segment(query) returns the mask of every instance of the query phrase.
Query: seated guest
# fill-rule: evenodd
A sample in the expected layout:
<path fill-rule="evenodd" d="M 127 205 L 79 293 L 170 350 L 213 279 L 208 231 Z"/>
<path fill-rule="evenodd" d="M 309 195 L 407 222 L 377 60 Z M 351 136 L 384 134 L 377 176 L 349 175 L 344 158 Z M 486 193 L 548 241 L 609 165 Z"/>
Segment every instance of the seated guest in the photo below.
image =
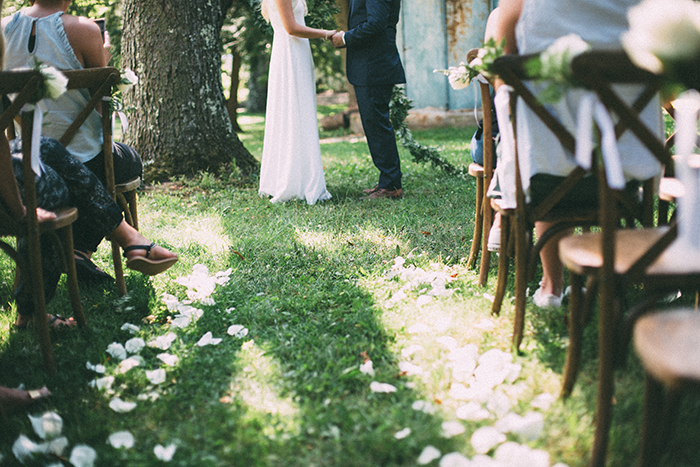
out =
<path fill-rule="evenodd" d="M 65 14 L 72 0 L 29 0 L 32 5 L 1 21 L 6 40 L 5 69 L 30 68 L 37 62 L 52 66 L 60 70 L 75 70 L 107 66 L 110 56 L 102 38 L 99 26 L 87 18 Z M 105 185 L 104 157 L 102 153 L 103 139 L 101 117 L 97 112 L 93 112 L 67 147 L 68 151 L 96 175 L 101 182 Z M 42 130 L 43 135 L 56 139 L 60 138 L 90 98 L 88 90 L 70 90 L 54 101 L 46 101 L 48 112 L 44 118 L 45 124 Z M 124 144 L 115 142 L 113 148 L 115 183 L 124 183 L 142 175 L 142 161 L 134 149 Z M 79 272 L 93 272 L 98 277 L 109 277 L 98 269 L 89 259 L 103 238 L 87 235 L 83 229 L 75 229 L 74 241 Z"/>
<path fill-rule="evenodd" d="M 577 34 L 595 50 L 621 49 L 620 35 L 628 29 L 627 11 L 642 0 L 582 0 L 574 2 L 563 2 L 559 0 L 500 0 L 499 5 L 500 12 L 496 35 L 497 40 L 506 39 L 506 53 L 532 54 L 542 52 L 559 38 L 571 34 Z M 517 140 L 522 182 L 531 203 L 535 205 L 543 200 L 576 166 L 573 155 L 564 149 L 556 137 L 524 103 L 520 102 L 517 108 Z M 540 252 L 543 274 L 539 289 L 534 293 L 533 300 L 538 307 L 560 307 L 563 287 L 563 266 L 559 258 L 557 239 L 552 239 Z M 618 142 L 624 174 L 628 182 L 647 179 L 661 174 L 661 166 L 655 158 L 629 130 Z M 571 133 L 575 135 L 576 115 L 579 103 L 586 91 L 572 88 L 556 103 L 547 107 Z M 597 193 L 595 177 L 584 177 L 569 200 L 561 200 L 571 207 L 594 204 L 591 194 Z M 660 100 L 655 97 L 641 114 L 641 118 L 651 130 L 661 136 L 663 130 Z M 639 89 L 635 86 L 615 86 L 616 92 L 630 103 Z M 552 224 L 545 222 L 535 222 L 536 235 L 540 238 Z"/>

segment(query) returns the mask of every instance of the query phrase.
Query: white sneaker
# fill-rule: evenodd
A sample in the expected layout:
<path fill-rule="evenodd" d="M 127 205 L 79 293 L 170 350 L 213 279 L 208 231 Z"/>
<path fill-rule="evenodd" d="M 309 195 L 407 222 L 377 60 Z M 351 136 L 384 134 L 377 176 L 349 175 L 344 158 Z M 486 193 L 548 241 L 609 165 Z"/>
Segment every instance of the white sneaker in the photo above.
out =
<path fill-rule="evenodd" d="M 492 227 L 490 230 L 487 243 L 487 247 L 488 251 L 495 252 L 499 251 L 500 248 L 501 230 L 499 227 Z"/>
<path fill-rule="evenodd" d="M 561 307 L 562 297 L 542 292 L 541 286 L 535 292 L 533 296 L 533 303 L 539 308 L 557 308 Z"/>

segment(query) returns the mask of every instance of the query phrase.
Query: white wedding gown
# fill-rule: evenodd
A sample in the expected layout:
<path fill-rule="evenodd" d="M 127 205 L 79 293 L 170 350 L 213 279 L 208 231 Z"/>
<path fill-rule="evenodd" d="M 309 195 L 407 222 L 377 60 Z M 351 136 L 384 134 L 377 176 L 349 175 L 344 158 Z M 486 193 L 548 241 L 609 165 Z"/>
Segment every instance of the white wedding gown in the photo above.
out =
<path fill-rule="evenodd" d="M 269 2 L 269 14 L 274 33 L 269 73 L 266 118 L 259 190 L 260 196 L 272 196 L 271 202 L 283 202 L 293 199 L 305 200 L 309 205 L 332 197 L 326 189 L 320 150 L 316 105 L 314 65 L 308 40 L 290 36 L 284 28 L 274 0 Z M 294 15 L 297 23 L 304 24 L 304 1 L 292 0 Z"/>

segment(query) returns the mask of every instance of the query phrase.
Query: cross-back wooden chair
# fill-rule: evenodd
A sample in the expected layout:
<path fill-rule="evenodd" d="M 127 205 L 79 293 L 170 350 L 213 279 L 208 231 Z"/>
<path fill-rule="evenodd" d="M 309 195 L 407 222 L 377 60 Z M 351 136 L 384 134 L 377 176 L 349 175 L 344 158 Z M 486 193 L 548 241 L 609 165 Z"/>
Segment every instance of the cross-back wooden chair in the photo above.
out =
<path fill-rule="evenodd" d="M 487 247 L 488 237 L 493 221 L 494 212 L 487 196 L 487 190 L 493 177 L 494 149 L 492 134 L 493 130 L 492 125 L 493 109 L 491 99 L 491 88 L 489 84 L 481 81 L 477 81 L 479 87 L 482 106 L 483 136 L 483 166 L 473 161 L 468 168 L 468 174 L 476 178 L 476 199 L 474 229 L 472 244 L 467 264 L 467 268 L 473 268 L 481 251 L 479 271 L 479 286 L 483 287 L 487 284 L 491 254 Z M 466 54 L 468 63 L 476 57 L 479 49 L 472 49 Z"/>
<path fill-rule="evenodd" d="M 71 125 L 59 140 L 64 146 L 68 145 L 82 125 L 93 111 L 101 109 L 103 138 L 103 150 L 104 154 L 107 190 L 124 211 L 125 220 L 132 226 L 138 230 L 137 189 L 141 184 L 140 177 L 118 185 L 114 182 L 114 169 L 112 153 L 112 130 L 111 97 L 112 87 L 117 84 L 120 79 L 120 73 L 116 68 L 110 67 L 80 70 L 64 71 L 65 75 L 68 79 L 67 90 L 89 89 L 92 97 Z M 126 294 L 126 287 L 119 245 L 112 241 L 112 253 L 116 284 L 120 295 Z"/>
<path fill-rule="evenodd" d="M 612 418 L 612 401 L 614 390 L 614 370 L 622 361 L 630 339 L 630 329 L 635 320 L 659 299 L 669 292 L 687 288 L 697 290 L 700 286 L 700 264 L 683 264 L 683 258 L 672 261 L 665 260 L 668 247 L 676 237 L 677 225 L 636 229 L 620 229 L 617 205 L 609 200 L 615 191 L 601 182 L 600 231 L 562 239 L 559 245 L 561 260 L 569 271 L 572 290 L 570 302 L 569 335 L 570 343 L 567 356 L 562 396 L 566 397 L 573 387 L 580 359 L 582 332 L 590 314 L 583 302 L 590 303 L 592 295 L 597 291 L 599 296 L 598 359 L 598 385 L 595 438 L 590 464 L 597 467 L 605 465 L 608 436 Z M 674 165 L 663 139 L 652 133 L 637 116 L 642 107 L 640 98 L 632 105 L 625 104 L 615 93 L 612 83 L 635 83 L 643 86 L 640 96 L 653 96 L 659 91 L 662 78 L 635 67 L 622 52 L 588 52 L 573 60 L 572 69 L 574 76 L 588 88 L 594 91 L 608 110 L 619 118 L 618 126 L 629 130 L 668 168 Z M 625 315 L 625 293 L 635 284 L 643 284 L 644 297 Z M 582 290 L 584 276 L 594 285 L 587 289 L 585 301 Z"/>
<path fill-rule="evenodd" d="M 494 64 L 495 71 L 504 82 L 513 88 L 511 99 L 511 117 L 516 141 L 515 148 L 515 178 L 517 203 L 515 209 L 500 209 L 502 221 L 510 218 L 515 260 L 515 312 L 513 338 L 513 346 L 516 351 L 522 342 L 525 321 L 526 293 L 528 284 L 533 278 L 541 249 L 560 233 L 575 227 L 590 227 L 598 224 L 599 210 L 595 207 L 561 208 L 556 205 L 587 175 L 595 176 L 595 164 L 589 171 L 577 166 L 561 183 L 536 206 L 527 203 L 522 184 L 517 146 L 516 109 L 520 98 L 547 127 L 572 157 L 575 152 L 576 143 L 574 135 L 555 117 L 547 109 L 530 90 L 524 82 L 529 79 L 525 70 L 525 63 L 535 56 L 516 56 L 512 55 L 498 58 Z M 651 223 L 653 199 L 649 194 L 652 190 L 653 180 L 644 182 L 644 198 L 641 204 L 624 192 L 616 193 L 617 202 L 623 206 L 624 217 L 632 224 L 636 219 L 646 225 Z M 492 312 L 498 315 L 504 297 L 508 273 L 508 260 L 505 256 L 506 248 L 499 259 L 499 277 Z M 533 243 L 532 232 L 536 221 L 552 222 L 553 226 Z M 618 124 L 617 131 L 618 137 L 624 132 L 625 127 Z M 502 247 L 507 237 L 502 226 Z M 646 103 L 642 99 L 637 105 L 643 108 Z"/>
<path fill-rule="evenodd" d="M 62 209 L 55 212 L 56 219 L 39 223 L 36 214 L 37 201 L 35 183 L 31 163 L 31 159 L 34 110 L 21 110 L 36 91 L 42 79 L 38 71 L 10 71 L 0 73 L 0 96 L 17 93 L 12 102 L 0 116 L 0 131 L 5 132 L 14 125 L 14 119 L 18 114 L 21 118 L 24 184 L 24 199 L 27 215 L 25 221 L 18 221 L 0 205 L 0 237 L 26 237 L 29 255 L 27 264 L 8 241 L 0 240 L 0 248 L 10 256 L 16 263 L 20 272 L 26 280 L 32 291 L 35 308 L 34 321 L 45 366 L 50 373 L 56 371 L 50 340 L 43 285 L 41 257 L 41 234 L 47 234 L 43 239 L 53 241 L 57 249 L 68 279 L 69 294 L 75 318 L 80 326 L 85 326 L 86 322 L 81 303 L 73 253 L 72 224 L 78 217 L 77 209 L 72 207 Z"/>
<path fill-rule="evenodd" d="M 685 393 L 700 393 L 700 313 L 696 310 L 682 308 L 651 313 L 639 319 L 634 327 L 634 348 L 646 372 L 644 414 L 639 467 L 656 467 L 671 438 L 681 396 Z"/>

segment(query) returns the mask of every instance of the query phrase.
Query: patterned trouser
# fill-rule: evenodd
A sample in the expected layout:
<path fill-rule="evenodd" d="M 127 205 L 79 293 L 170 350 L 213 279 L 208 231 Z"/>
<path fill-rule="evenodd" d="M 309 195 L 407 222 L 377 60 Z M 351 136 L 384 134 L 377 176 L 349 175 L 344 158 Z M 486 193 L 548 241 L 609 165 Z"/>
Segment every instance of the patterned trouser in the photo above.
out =
<path fill-rule="evenodd" d="M 36 179 L 37 205 L 49 211 L 64 206 L 72 206 L 78 208 L 78 220 L 73 224 L 74 242 L 78 250 L 78 237 L 83 244 L 94 244 L 95 248 L 103 238 L 114 230 L 122 221 L 122 214 L 120 209 L 94 174 L 68 152 L 57 140 L 42 137 L 40 151 L 44 169 L 42 176 Z M 51 241 L 47 238 L 42 238 L 42 264 L 45 299 L 47 304 L 54 295 L 61 272 L 57 253 Z M 19 314 L 32 314 L 34 308 L 30 290 L 20 276 L 20 283 L 15 295 Z M 23 185 L 21 154 L 16 153 L 20 146 L 13 140 L 11 147 L 13 154 L 13 168 L 21 193 Z M 20 239 L 18 246 L 20 254 L 27 258 L 27 246 L 24 240 Z"/>

